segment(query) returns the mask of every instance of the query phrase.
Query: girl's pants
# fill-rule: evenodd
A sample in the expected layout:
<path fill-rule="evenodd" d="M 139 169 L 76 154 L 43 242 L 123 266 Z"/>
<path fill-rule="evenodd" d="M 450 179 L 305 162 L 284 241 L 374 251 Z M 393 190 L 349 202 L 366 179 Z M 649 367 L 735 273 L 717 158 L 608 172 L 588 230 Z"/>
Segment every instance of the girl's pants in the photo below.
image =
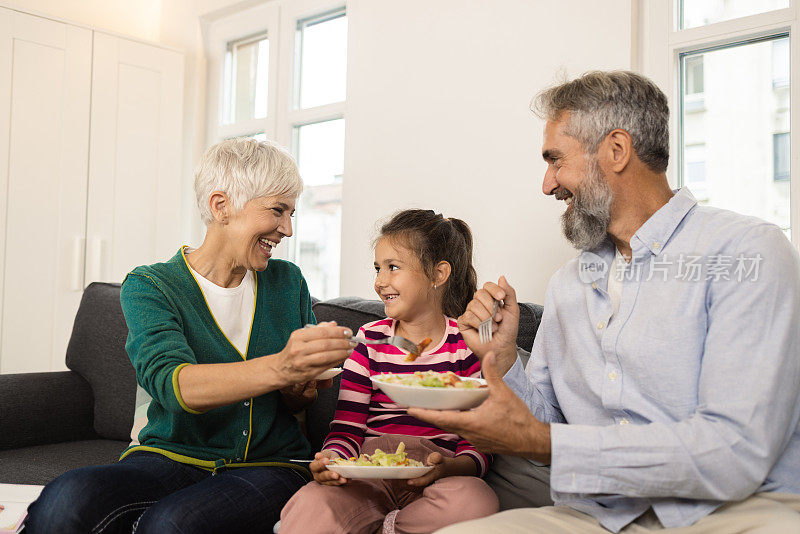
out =
<path fill-rule="evenodd" d="M 468 476 L 443 477 L 425 488 L 409 486 L 406 480 L 349 479 L 345 486 L 327 486 L 312 482 L 300 490 L 282 510 L 280 534 L 307 533 L 372 533 L 376 532 L 399 533 L 427 533 L 457 522 L 485 517 L 499 510 L 497 496 L 481 478 Z M 394 452 L 399 442 L 404 441 L 409 457 L 423 462 L 431 452 L 438 452 L 452 458 L 452 453 L 435 445 L 427 439 L 408 436 L 387 435 L 379 438 L 367 438 L 362 447 L 362 454 L 372 454 L 377 447 L 386 452 Z"/>

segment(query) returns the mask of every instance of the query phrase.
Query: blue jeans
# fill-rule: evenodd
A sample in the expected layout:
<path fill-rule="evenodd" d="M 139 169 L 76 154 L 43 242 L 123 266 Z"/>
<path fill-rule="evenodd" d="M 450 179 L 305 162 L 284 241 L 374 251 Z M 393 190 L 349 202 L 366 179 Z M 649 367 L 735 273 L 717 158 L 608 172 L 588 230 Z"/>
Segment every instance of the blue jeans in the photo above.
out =
<path fill-rule="evenodd" d="M 31 504 L 26 527 L 26 534 L 50 533 L 77 534 L 118 533 L 135 534 L 162 533 L 271 533 L 273 525 L 279 520 L 281 510 L 290 497 L 308 481 L 302 474 L 290 468 L 278 467 L 250 467 L 221 470 L 214 475 L 207 471 L 171 460 L 157 453 L 136 452 L 116 464 L 86 467 L 65 473 L 46 486 L 38 500 Z"/>

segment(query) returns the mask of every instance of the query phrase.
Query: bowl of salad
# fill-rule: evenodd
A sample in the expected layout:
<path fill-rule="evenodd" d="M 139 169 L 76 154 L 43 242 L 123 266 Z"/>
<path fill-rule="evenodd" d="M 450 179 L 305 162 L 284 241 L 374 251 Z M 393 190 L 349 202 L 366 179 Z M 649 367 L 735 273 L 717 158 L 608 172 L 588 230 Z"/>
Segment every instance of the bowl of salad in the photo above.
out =
<path fill-rule="evenodd" d="M 329 470 L 334 471 L 347 478 L 407 479 L 415 478 L 423 475 L 433 469 L 433 466 L 425 466 L 419 461 L 407 457 L 405 450 L 405 444 L 401 441 L 395 453 L 387 453 L 377 448 L 372 455 L 363 454 L 356 458 L 343 459 L 339 458 L 335 459 L 325 467 Z"/>
<path fill-rule="evenodd" d="M 378 388 L 401 407 L 415 407 L 444 410 L 468 410 L 481 404 L 488 396 L 489 390 L 484 379 L 462 377 L 451 372 L 419 371 L 414 373 L 400 374 L 382 373 L 371 377 L 374 386 Z"/>

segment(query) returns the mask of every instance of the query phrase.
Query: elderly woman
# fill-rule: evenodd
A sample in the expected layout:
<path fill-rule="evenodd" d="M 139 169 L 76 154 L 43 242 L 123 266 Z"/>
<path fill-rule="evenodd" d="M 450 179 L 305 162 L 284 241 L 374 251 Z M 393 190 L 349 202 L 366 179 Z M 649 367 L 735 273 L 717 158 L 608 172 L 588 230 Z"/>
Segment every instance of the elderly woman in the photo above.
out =
<path fill-rule="evenodd" d="M 140 385 L 152 396 L 147 423 L 139 435 L 140 444 L 126 450 L 117 464 L 87 467 L 69 472 L 51 482 L 30 509 L 28 533 L 171 532 L 204 533 L 271 532 L 285 502 L 310 479 L 304 464 L 290 461 L 310 458 L 311 449 L 292 413 L 316 397 L 314 376 L 346 359 L 351 351 L 350 331 L 332 323 L 304 329 L 315 320 L 306 283 L 297 266 L 271 257 L 275 246 L 292 234 L 292 214 L 303 185 L 292 157 L 273 144 L 244 139 L 224 141 L 208 150 L 196 172 L 195 189 L 207 235 L 198 249 L 183 247 L 167 262 L 134 268 L 122 284 L 121 301 L 129 332 L 126 346 Z"/>

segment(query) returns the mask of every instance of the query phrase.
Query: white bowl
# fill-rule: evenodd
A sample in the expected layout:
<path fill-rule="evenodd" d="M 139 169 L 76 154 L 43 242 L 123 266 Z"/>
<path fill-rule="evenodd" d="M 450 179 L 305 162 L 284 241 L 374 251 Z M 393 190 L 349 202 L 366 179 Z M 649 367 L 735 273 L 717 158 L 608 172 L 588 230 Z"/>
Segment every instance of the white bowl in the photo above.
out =
<path fill-rule="evenodd" d="M 380 389 L 396 403 L 402 407 L 414 407 L 443 410 L 468 410 L 481 404 L 489 396 L 489 388 L 476 388 L 472 389 L 458 388 L 443 388 L 419 386 L 411 386 L 386 382 L 380 379 L 380 375 L 375 375 L 371 377 L 374 385 Z M 487 382 L 482 379 L 460 377 L 461 380 L 478 382 L 483 385 Z"/>
<path fill-rule="evenodd" d="M 356 466 L 328 464 L 327 469 L 338 473 L 343 477 L 355 479 L 409 479 L 421 476 L 433 469 L 433 466 L 412 467 L 406 466 L 395 466 L 391 467 L 377 466 Z"/>
<path fill-rule="evenodd" d="M 341 373 L 343 369 L 339 367 L 331 368 L 324 371 L 314 378 L 316 380 L 326 380 L 334 377 Z"/>

